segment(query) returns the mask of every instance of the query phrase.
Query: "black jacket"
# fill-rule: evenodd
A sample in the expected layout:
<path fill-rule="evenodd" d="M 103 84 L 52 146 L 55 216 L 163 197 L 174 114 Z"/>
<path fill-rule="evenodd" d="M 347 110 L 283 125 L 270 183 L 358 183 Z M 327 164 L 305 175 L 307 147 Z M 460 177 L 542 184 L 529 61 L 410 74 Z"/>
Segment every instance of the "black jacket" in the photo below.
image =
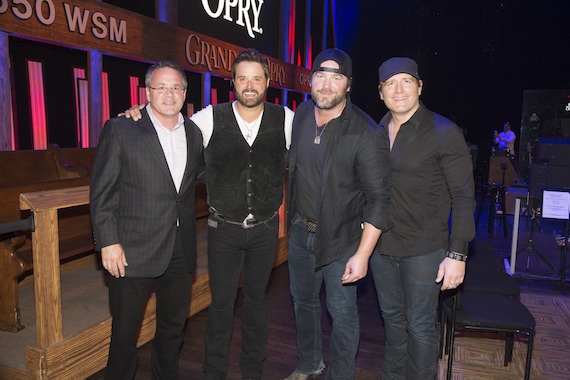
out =
<path fill-rule="evenodd" d="M 349 247 L 360 240 L 362 232 L 362 223 L 367 222 L 384 232 L 391 227 L 388 211 L 390 192 L 389 142 L 380 132 L 375 122 L 363 111 L 351 103 L 349 96 L 346 106 L 339 118 L 340 123 L 334 130 L 328 146 L 327 156 L 321 174 L 321 180 L 317 202 L 316 266 L 321 267 L 342 258 Z M 297 107 L 293 123 L 292 141 L 289 153 L 289 169 L 287 199 L 288 213 L 289 223 L 296 212 L 294 191 L 296 161 L 298 152 L 300 130 L 307 117 L 312 117 L 315 102 L 308 100 Z"/>
<path fill-rule="evenodd" d="M 187 164 L 181 186 L 178 193 L 172 179 L 169 168 L 155 129 L 145 108 L 141 112 L 143 116 L 139 123 L 124 117 L 117 117 L 107 121 L 102 131 L 96 153 L 91 177 L 90 192 L 90 207 L 97 249 L 114 244 L 119 243 L 123 246 L 129 265 L 126 269 L 126 277 L 157 277 L 165 271 L 170 261 L 173 250 L 177 227 L 179 230 L 185 259 L 189 272 L 194 271 L 196 263 L 195 184 L 200 156 L 203 152 L 202 135 L 192 120 L 184 119 L 187 142 Z"/>

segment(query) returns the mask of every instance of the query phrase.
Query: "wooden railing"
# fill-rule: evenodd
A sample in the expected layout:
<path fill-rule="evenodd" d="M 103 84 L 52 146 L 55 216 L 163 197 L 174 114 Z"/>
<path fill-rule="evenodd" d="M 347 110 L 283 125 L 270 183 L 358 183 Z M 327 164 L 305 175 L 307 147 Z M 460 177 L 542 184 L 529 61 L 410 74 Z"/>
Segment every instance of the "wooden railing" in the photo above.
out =
<path fill-rule="evenodd" d="M 24 194 L 20 194 L 20 209 L 33 211 L 35 221 L 35 230 L 32 234 L 34 269 L 34 285 L 36 320 L 36 347 L 26 347 L 26 371 L 21 371 L 8 367 L 0 367 L 0 378 L 21 379 L 83 379 L 105 368 L 108 353 L 111 331 L 111 317 L 67 338 L 63 338 L 62 321 L 62 302 L 60 274 L 58 230 L 58 210 L 89 204 L 89 186 L 82 186 L 73 188 L 51 190 Z M 211 303 L 211 295 L 209 285 L 209 277 L 207 273 L 197 277 L 192 286 L 192 297 L 188 317 L 192 316 L 206 308 Z M 148 302 L 144 315 L 137 345 L 142 346 L 154 337 L 156 321 L 155 316 L 156 305 L 154 296 Z M 287 260 L 287 240 L 282 236 L 274 265 L 278 265 Z"/>
<path fill-rule="evenodd" d="M 34 213 L 35 229 L 32 233 L 32 244 L 34 267 L 34 288 L 36 312 L 37 347 L 43 349 L 63 340 L 60 273 L 59 254 L 59 247 L 58 210 L 66 208 L 88 204 L 89 200 L 89 191 L 88 186 L 22 194 L 20 196 L 20 210 L 30 210 Z"/>

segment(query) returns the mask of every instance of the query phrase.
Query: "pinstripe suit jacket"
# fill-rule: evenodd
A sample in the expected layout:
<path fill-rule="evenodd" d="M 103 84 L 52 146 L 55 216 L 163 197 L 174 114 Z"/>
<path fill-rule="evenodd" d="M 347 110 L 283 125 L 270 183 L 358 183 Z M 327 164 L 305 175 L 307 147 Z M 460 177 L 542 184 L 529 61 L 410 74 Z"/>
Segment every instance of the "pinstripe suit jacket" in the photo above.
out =
<path fill-rule="evenodd" d="M 185 119 L 185 127 L 187 139 L 187 164 L 179 193 L 177 192 L 156 132 L 145 108 L 142 119 L 137 122 L 121 117 L 114 118 L 106 122 L 101 134 L 93 166 L 90 189 L 90 207 L 97 250 L 119 242 L 123 247 L 127 258 L 126 277 L 156 277 L 164 273 L 169 263 L 173 250 L 177 227 L 180 233 L 186 264 L 190 272 L 195 271 L 196 261 L 195 200 L 195 182 L 203 149 L 201 132 L 190 119 Z"/>

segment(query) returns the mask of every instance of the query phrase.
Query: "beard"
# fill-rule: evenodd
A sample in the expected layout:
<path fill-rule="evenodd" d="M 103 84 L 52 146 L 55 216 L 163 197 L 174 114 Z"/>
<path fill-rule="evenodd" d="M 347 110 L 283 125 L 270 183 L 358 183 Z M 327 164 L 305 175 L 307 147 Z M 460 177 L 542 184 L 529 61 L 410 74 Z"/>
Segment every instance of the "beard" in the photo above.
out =
<path fill-rule="evenodd" d="M 320 109 L 329 110 L 334 108 L 343 102 L 346 98 L 346 93 L 340 94 L 322 90 L 312 91 L 312 98 L 316 105 Z M 321 96 L 321 93 L 326 93 L 328 95 L 327 97 Z M 331 97 L 330 95 L 335 95 Z"/>
<path fill-rule="evenodd" d="M 235 97 L 238 102 L 239 103 L 245 107 L 253 108 L 263 103 L 266 95 L 267 90 L 260 94 L 257 91 L 253 90 L 247 90 L 247 89 L 239 93 L 240 92 L 235 92 Z M 242 94 L 245 92 L 254 92 L 258 95 L 254 97 L 246 97 Z"/>

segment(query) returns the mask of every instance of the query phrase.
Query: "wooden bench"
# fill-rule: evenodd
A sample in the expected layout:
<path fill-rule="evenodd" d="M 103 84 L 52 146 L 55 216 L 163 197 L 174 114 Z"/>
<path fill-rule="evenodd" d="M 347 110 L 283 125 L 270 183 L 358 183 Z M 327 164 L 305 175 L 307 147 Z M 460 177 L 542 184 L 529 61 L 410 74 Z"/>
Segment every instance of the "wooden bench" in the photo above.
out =
<path fill-rule="evenodd" d="M 40 150 L 0 151 L 0 187 L 46 182 L 57 180 L 88 177 L 91 169 L 95 148 L 89 148 L 84 149 L 76 148 L 70 148 L 62 149 L 55 145 L 51 145 L 47 150 Z M 66 161 L 67 158 L 72 161 Z"/>
<path fill-rule="evenodd" d="M 91 168 L 95 149 L 66 148 L 62 149 L 54 145 L 46 150 L 0 152 L 0 224 L 12 222 L 27 218 L 31 215 L 29 211 L 21 211 L 19 205 L 19 194 L 89 185 Z M 15 234 L 0 235 L 0 300 L 0 330 L 16 332 L 24 328 L 20 321 L 18 287 L 33 280 L 31 275 L 34 264 L 30 231 L 21 231 Z M 60 210 L 58 214 L 59 222 L 59 257 L 61 263 L 66 263 L 71 269 L 94 263 L 97 258 L 94 253 L 91 219 L 88 204 Z M 199 182 L 196 186 L 196 217 L 208 215 L 207 198 L 205 184 Z M 24 236 L 18 240 L 13 237 L 19 235 Z"/>
<path fill-rule="evenodd" d="M 31 215 L 29 211 L 21 211 L 19 205 L 20 194 L 39 191 L 84 186 L 89 184 L 89 176 L 95 149 L 62 149 L 57 146 L 51 146 L 46 150 L 6 151 L 0 152 L 0 223 L 8 223 L 27 218 Z M 31 231 L 20 231 L 13 234 L 0 235 L 0 278 L 0 331 L 18 331 L 25 327 L 20 322 L 18 292 L 19 282 L 33 271 L 33 260 L 31 240 Z M 94 248 L 89 210 L 88 206 L 64 209 L 60 214 L 59 236 L 60 242 L 60 260 L 64 261 L 73 257 L 93 253 Z"/>
<path fill-rule="evenodd" d="M 80 331 L 64 337 L 63 330 L 62 292 L 58 251 L 57 225 L 58 215 L 62 210 L 88 204 L 88 186 L 74 188 L 23 194 L 20 197 L 20 208 L 32 210 L 36 221 L 36 229 L 33 236 L 35 268 L 33 272 L 36 334 L 36 340 L 25 347 L 24 355 L 25 359 L 25 371 L 9 365 L 0 365 L 0 379 L 37 379 L 40 373 L 42 379 L 50 379 L 87 378 L 105 367 L 110 341 L 112 318 L 108 318 L 103 321 L 92 324 Z M 209 278 L 204 264 L 192 286 L 192 295 L 188 316 L 192 316 L 206 308 L 211 303 L 211 294 L 209 286 Z M 152 295 L 147 304 L 142 319 L 137 346 L 147 343 L 154 337 L 156 322 L 156 298 Z M 287 236 L 282 236 L 279 240 L 279 245 L 273 266 L 281 264 L 287 260 Z M 205 257 L 205 236 L 202 235 L 198 246 L 201 258 Z M 205 226 L 207 220 L 199 220 L 197 224 Z"/>

